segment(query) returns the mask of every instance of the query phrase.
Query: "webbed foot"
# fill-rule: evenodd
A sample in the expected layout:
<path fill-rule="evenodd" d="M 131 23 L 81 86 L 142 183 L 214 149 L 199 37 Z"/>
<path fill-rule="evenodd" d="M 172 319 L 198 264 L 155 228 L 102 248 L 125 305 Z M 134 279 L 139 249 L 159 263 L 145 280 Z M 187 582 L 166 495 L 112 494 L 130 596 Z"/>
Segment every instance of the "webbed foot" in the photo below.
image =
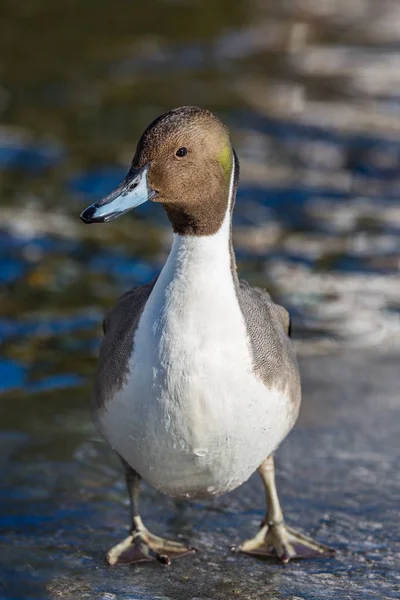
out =
<path fill-rule="evenodd" d="M 287 564 L 292 559 L 320 557 L 332 557 L 336 551 L 315 541 L 280 522 L 276 523 L 263 524 L 258 533 L 254 538 L 247 540 L 238 547 L 237 551 L 255 556 L 260 558 L 267 557 L 275 557 L 280 559 L 283 564 Z"/>
<path fill-rule="evenodd" d="M 121 542 L 115 546 L 107 553 L 106 560 L 109 565 L 130 564 L 148 561 L 155 560 L 165 565 L 169 565 L 173 559 L 179 558 L 185 555 L 197 551 L 193 548 L 190 548 L 180 543 L 163 539 L 150 533 L 145 527 L 139 531 L 135 531 Z"/>

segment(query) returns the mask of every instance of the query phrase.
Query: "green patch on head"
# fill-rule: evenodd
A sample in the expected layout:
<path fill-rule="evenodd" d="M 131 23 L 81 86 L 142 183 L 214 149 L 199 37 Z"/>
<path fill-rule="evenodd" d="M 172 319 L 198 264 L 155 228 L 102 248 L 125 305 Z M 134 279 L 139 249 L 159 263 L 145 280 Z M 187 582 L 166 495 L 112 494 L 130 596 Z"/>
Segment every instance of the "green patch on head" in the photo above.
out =
<path fill-rule="evenodd" d="M 218 158 L 218 160 L 225 174 L 225 178 L 229 181 L 230 179 L 232 167 L 232 149 L 228 140 L 224 146 Z"/>

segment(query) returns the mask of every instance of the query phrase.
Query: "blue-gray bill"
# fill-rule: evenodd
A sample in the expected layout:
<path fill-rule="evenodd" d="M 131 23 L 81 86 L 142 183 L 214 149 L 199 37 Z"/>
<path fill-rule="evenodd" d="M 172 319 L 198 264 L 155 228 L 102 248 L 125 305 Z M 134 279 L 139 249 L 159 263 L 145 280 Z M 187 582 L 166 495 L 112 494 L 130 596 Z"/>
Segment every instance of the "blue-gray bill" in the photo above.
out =
<path fill-rule="evenodd" d="M 156 192 L 149 187 L 147 176 L 149 165 L 146 165 L 138 169 L 132 168 L 123 182 L 110 194 L 104 198 L 96 202 L 84 210 L 80 216 L 85 223 L 98 223 L 107 222 L 117 217 L 155 197 Z"/>

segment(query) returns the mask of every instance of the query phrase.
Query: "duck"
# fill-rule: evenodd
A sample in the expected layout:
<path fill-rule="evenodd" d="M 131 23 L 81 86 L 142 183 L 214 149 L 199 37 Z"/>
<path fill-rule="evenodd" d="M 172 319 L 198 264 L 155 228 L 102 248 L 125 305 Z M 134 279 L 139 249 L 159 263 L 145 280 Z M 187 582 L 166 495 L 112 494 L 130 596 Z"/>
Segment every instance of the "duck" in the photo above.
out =
<path fill-rule="evenodd" d="M 124 469 L 130 504 L 129 535 L 108 551 L 106 559 L 109 565 L 130 564 L 153 560 L 165 564 L 197 550 L 180 542 L 159 537 L 148 530 L 141 519 L 139 507 L 140 480 L 175 499 L 211 498 L 234 490 L 258 471 L 265 489 L 267 509 L 258 532 L 234 549 L 260 558 L 274 557 L 286 564 L 290 559 L 333 555 L 330 548 L 289 527 L 284 520 L 275 482 L 274 453 L 296 423 L 301 401 L 301 382 L 291 334 L 291 321 L 287 310 L 274 302 L 268 292 L 239 279 L 232 241 L 232 217 L 239 180 L 239 162 L 226 126 L 207 109 L 184 105 L 159 116 L 146 128 L 139 141 L 127 176 L 113 192 L 84 210 L 80 218 L 87 224 L 109 222 L 145 202 L 161 203 L 171 224 L 173 239 L 169 255 L 159 275 L 153 281 L 128 290 L 106 314 L 91 403 L 92 416 L 98 430 L 119 457 Z"/>

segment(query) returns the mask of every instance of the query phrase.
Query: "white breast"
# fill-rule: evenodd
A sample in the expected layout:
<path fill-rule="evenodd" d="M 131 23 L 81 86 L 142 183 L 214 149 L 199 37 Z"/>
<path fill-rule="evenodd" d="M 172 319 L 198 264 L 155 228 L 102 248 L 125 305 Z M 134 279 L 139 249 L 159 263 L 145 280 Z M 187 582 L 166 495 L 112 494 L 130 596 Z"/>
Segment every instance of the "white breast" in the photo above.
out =
<path fill-rule="evenodd" d="M 231 490 L 244 482 L 279 444 L 289 431 L 288 397 L 275 389 L 268 389 L 254 374 L 246 327 L 238 302 L 230 269 L 229 236 L 229 221 L 227 217 L 218 233 L 210 237 L 175 236 L 170 255 L 146 305 L 135 334 L 128 384 L 110 402 L 101 419 L 101 427 L 110 443 L 141 476 L 157 488 L 173 496 L 207 496 Z"/>

